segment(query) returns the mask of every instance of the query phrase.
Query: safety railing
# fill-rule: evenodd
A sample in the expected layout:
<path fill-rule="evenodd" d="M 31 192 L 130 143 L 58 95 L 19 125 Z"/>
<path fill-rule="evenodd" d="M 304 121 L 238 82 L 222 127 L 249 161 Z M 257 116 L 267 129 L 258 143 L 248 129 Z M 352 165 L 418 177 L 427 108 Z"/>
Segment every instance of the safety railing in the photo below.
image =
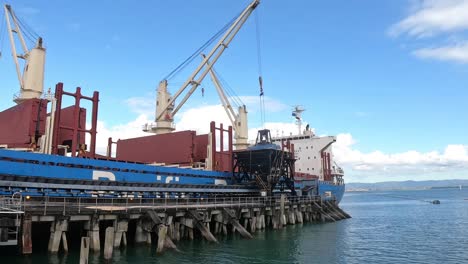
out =
<path fill-rule="evenodd" d="M 19 198 L 5 197 L 0 197 L 0 214 L 22 214 L 23 212 L 21 211 L 22 207 L 22 200 L 19 196 Z"/>
<path fill-rule="evenodd" d="M 135 197 L 119 198 L 83 197 L 68 197 L 64 198 L 56 197 L 23 197 L 22 203 L 22 210 L 33 215 L 65 215 L 82 214 L 105 213 L 141 213 L 147 210 L 167 211 L 209 209 L 235 208 L 272 207 L 279 207 L 281 204 L 281 198 L 276 197 L 211 197 L 207 198 L 203 197 L 195 198 L 133 198 Z M 284 201 L 285 206 L 308 204 L 320 201 L 320 196 L 305 196 L 303 197 L 287 197 Z"/>

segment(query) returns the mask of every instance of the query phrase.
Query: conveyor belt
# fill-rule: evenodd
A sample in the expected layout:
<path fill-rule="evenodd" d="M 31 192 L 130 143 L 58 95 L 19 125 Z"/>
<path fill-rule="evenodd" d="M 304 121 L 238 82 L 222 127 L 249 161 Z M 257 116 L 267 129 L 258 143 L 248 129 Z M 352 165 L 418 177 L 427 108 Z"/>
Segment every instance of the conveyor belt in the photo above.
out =
<path fill-rule="evenodd" d="M 50 189 L 64 191 L 70 190 L 86 192 L 95 192 L 99 191 L 110 192 L 144 192 L 153 193 L 160 192 L 183 193 L 227 193 L 231 194 L 236 193 L 242 194 L 251 193 L 259 193 L 258 188 L 241 185 L 199 185 L 193 184 L 189 185 L 185 184 L 145 183 L 129 182 L 107 181 L 74 180 L 66 179 L 58 179 L 39 177 L 27 177 L 11 175 L 0 175 L 0 188 L 18 188 L 27 190 L 27 188 L 42 189 Z M 37 190 L 36 192 L 44 193 L 44 190 Z"/>

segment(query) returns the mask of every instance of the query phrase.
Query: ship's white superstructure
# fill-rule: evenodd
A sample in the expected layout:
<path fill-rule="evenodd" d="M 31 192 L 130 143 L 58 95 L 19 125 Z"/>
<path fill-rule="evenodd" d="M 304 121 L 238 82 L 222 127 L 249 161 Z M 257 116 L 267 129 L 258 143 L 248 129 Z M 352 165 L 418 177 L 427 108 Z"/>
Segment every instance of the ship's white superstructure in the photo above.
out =
<path fill-rule="evenodd" d="M 299 130 L 298 134 L 273 138 L 273 142 L 279 146 L 286 145 L 288 141 L 293 145 L 295 158 L 296 158 L 295 166 L 296 178 L 299 179 L 307 179 L 316 178 L 322 181 L 327 181 L 336 184 L 343 184 L 343 178 L 344 172 L 333 160 L 332 144 L 336 142 L 336 136 L 316 136 L 307 124 L 305 129 L 301 131 L 302 123 L 301 113 L 305 110 L 300 107 L 295 107 L 292 115 L 296 118 L 296 122 Z"/>

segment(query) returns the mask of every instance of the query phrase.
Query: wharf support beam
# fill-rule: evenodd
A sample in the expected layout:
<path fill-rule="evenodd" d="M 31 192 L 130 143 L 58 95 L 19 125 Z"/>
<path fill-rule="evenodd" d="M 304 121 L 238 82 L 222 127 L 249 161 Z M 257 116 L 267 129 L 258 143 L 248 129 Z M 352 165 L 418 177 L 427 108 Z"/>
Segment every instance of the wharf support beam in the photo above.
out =
<path fill-rule="evenodd" d="M 127 241 L 128 223 L 128 219 L 117 219 L 119 220 L 115 220 L 114 225 L 115 230 L 114 241 L 114 246 L 115 248 L 119 248 L 121 245 L 126 246 L 127 246 Z"/>
<path fill-rule="evenodd" d="M 232 209 L 224 208 L 224 212 L 226 213 L 226 218 L 228 219 L 228 223 L 232 225 L 244 238 L 252 239 L 253 238 L 251 234 L 240 224 L 237 218 L 235 213 Z"/>
<path fill-rule="evenodd" d="M 191 215 L 195 223 L 195 225 L 200 231 L 204 238 L 212 242 L 218 243 L 217 239 L 215 238 L 208 227 L 203 224 L 203 220 L 202 216 L 200 216 L 199 212 L 194 210 L 190 210 L 189 213 L 189 215 Z"/>
<path fill-rule="evenodd" d="M 101 251 L 100 250 L 100 246 L 99 225 L 99 218 L 97 215 L 93 215 L 90 220 L 85 222 L 84 228 L 87 232 L 88 236 L 90 240 L 89 247 L 92 251 L 97 252 Z"/>
<path fill-rule="evenodd" d="M 58 253 L 60 247 L 61 241 L 62 243 L 62 247 L 64 252 L 68 252 L 68 245 L 66 233 L 68 230 L 68 221 L 67 217 L 62 219 L 57 219 L 52 223 L 51 227 L 50 240 L 49 238 L 48 251 L 51 253 Z"/>

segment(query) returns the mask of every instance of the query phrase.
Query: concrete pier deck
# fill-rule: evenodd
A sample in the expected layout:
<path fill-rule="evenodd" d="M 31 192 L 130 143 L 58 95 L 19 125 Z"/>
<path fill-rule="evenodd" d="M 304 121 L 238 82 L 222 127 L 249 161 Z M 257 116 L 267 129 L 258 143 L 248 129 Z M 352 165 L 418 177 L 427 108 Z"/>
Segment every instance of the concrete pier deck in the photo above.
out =
<path fill-rule="evenodd" d="M 283 195 L 272 197 L 248 197 L 174 198 L 106 198 L 72 197 L 68 198 L 40 197 L 23 197 L 16 201 L 16 214 L 0 214 L 0 230 L 5 230 L 1 223 L 13 223 L 9 230 L 18 227 L 18 247 L 23 254 L 30 254 L 34 249 L 32 231 L 37 223 L 50 224 L 50 234 L 48 242 L 48 252 L 55 254 L 68 251 L 69 237 L 68 239 L 69 224 L 80 222 L 83 243 L 82 247 L 86 249 L 82 256 L 87 256 L 87 251 L 102 252 L 107 260 L 111 258 L 113 250 L 124 247 L 129 243 L 138 243 L 155 244 L 156 253 L 161 253 L 166 249 L 177 250 L 177 242 L 183 239 L 201 238 L 218 244 L 218 237 L 236 233 L 247 239 L 253 239 L 252 233 L 266 228 L 277 229 L 290 225 L 314 222 L 336 221 L 350 217 L 331 200 L 324 201 L 319 197 L 289 197 Z M 100 224 L 105 220 L 106 226 Z"/>

